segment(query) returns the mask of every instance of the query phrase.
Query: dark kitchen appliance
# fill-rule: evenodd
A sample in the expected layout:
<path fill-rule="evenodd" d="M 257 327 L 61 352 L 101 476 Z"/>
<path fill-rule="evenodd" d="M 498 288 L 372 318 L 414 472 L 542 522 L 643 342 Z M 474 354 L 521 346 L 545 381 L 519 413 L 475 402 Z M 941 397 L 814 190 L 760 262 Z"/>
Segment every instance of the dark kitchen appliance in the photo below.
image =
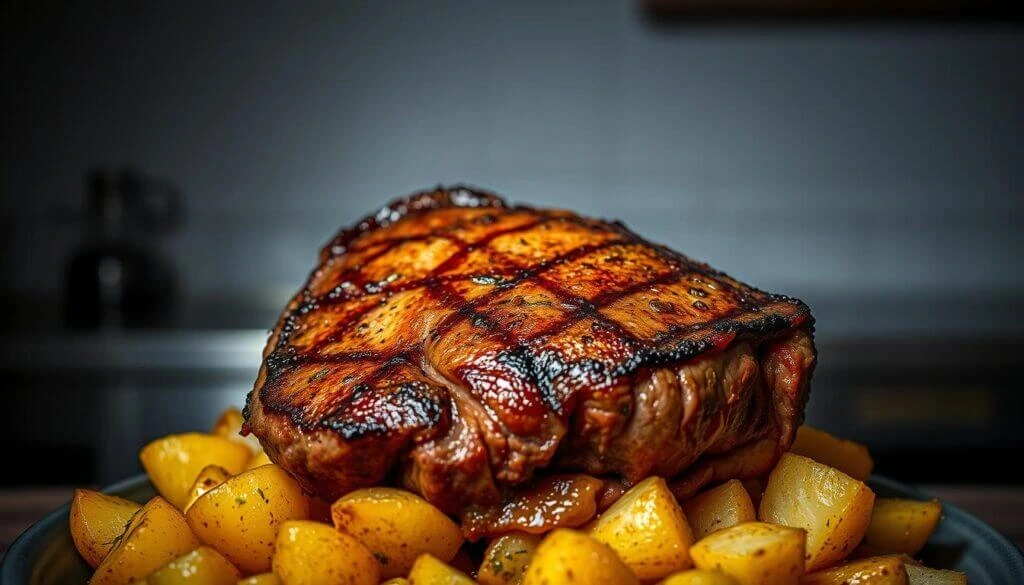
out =
<path fill-rule="evenodd" d="M 176 298 L 176 279 L 171 265 L 156 248 L 155 237 L 176 228 L 181 216 L 181 202 L 176 188 L 168 181 L 147 176 L 133 169 L 108 170 L 98 169 L 90 173 L 87 180 L 86 208 L 82 218 L 84 233 L 83 243 L 70 255 L 65 274 L 65 316 L 68 326 L 78 329 L 154 327 L 167 323 Z"/>

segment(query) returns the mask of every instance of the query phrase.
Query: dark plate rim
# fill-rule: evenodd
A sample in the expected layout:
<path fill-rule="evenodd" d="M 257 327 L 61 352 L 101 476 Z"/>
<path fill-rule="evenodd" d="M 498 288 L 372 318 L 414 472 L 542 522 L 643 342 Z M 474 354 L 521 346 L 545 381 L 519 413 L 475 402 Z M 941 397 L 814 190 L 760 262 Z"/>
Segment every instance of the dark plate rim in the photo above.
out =
<path fill-rule="evenodd" d="M 0 564 L 0 585 L 24 585 L 28 583 L 34 569 L 34 556 L 38 553 L 37 546 L 52 529 L 69 517 L 71 500 L 42 518 L 19 535 L 6 551 Z M 104 487 L 100 492 L 119 495 L 137 488 L 148 483 L 148 477 L 144 474 L 139 474 Z"/>
<path fill-rule="evenodd" d="M 31 564 L 39 541 L 55 527 L 68 517 L 70 506 L 70 501 L 44 517 L 26 530 L 13 542 L 6 552 L 0 565 L 0 585 L 26 585 L 34 568 Z M 955 505 L 943 501 L 943 516 L 967 526 L 972 530 L 985 535 L 990 542 L 998 542 L 1007 551 L 1015 551 L 1015 556 L 1008 556 L 1003 560 L 1011 565 L 1004 567 L 1016 574 L 1024 574 L 1024 554 L 1018 546 L 1004 535 L 970 513 Z M 934 497 L 913 486 L 882 476 L 872 475 L 867 482 L 873 489 L 880 488 L 884 491 L 903 494 L 917 499 L 930 500 Z M 134 490 L 148 483 L 148 479 L 143 473 L 105 487 L 101 491 L 105 493 L 120 494 Z"/>

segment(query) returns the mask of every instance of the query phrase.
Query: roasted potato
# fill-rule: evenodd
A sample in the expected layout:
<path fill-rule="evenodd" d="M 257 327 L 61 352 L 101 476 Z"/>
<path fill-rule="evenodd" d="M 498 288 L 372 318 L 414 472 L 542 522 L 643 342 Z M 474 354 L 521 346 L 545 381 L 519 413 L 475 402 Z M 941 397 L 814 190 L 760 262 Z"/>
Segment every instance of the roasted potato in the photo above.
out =
<path fill-rule="evenodd" d="M 538 535 L 516 532 L 503 535 L 491 541 L 484 554 L 477 576 L 477 581 L 483 585 L 521 585 L 527 568 L 541 539 Z"/>
<path fill-rule="evenodd" d="M 695 496 L 682 504 L 687 520 L 695 538 L 698 540 L 718 530 L 742 523 L 757 520 L 756 511 L 749 495 L 741 482 L 737 480 L 731 480 Z"/>
<path fill-rule="evenodd" d="M 283 523 L 277 536 L 273 556 L 273 570 L 286 585 L 377 585 L 380 580 L 378 564 L 369 550 L 351 535 L 341 532 L 326 524 L 303 520 L 291 520 Z"/>
<path fill-rule="evenodd" d="M 861 541 L 870 521 L 875 495 L 865 484 L 833 468 L 802 456 L 786 453 L 770 475 L 760 506 L 759 517 L 761 521 L 803 529 L 807 532 L 806 553 L 806 572 L 812 572 L 833 565 L 851 553 Z"/>
<path fill-rule="evenodd" d="M 76 489 L 70 507 L 69 527 L 74 544 L 81 555 L 92 568 L 97 568 L 113 547 L 115 542 L 125 531 L 133 516 L 142 508 L 141 504 L 122 498 L 90 490 Z"/>
<path fill-rule="evenodd" d="M 408 582 L 412 585 L 476 585 L 474 581 L 466 575 L 429 554 L 423 554 L 416 559 L 408 575 Z"/>
<path fill-rule="evenodd" d="M 238 442 L 247 446 L 253 454 L 263 450 L 257 438 L 251 434 L 244 436 L 241 433 L 241 428 L 244 421 L 244 417 L 239 409 L 232 407 L 223 411 L 213 426 L 211 434 L 222 437 Z"/>
<path fill-rule="evenodd" d="M 570 529 L 556 529 L 547 535 L 537 548 L 523 580 L 524 585 L 551 585 L 573 583 L 586 583 L 590 585 L 638 585 L 638 579 L 609 546 L 581 532 Z"/>
<path fill-rule="evenodd" d="M 252 576 L 238 581 L 237 585 L 282 585 L 282 582 L 278 576 L 272 572 L 270 573 L 264 573 Z"/>
<path fill-rule="evenodd" d="M 909 580 L 909 585 L 968 585 L 967 575 L 959 571 L 949 570 L 933 569 L 922 566 L 907 564 L 906 569 Z"/>
<path fill-rule="evenodd" d="M 210 465 L 203 468 L 197 476 L 190 489 L 187 501 L 183 509 L 186 513 L 193 503 L 201 496 L 210 490 L 224 482 L 231 476 L 227 470 L 222 467 L 214 465 Z"/>
<path fill-rule="evenodd" d="M 381 585 L 409 585 L 409 581 L 403 577 L 397 577 L 395 578 L 389 579 L 381 583 Z"/>
<path fill-rule="evenodd" d="M 407 491 L 388 487 L 373 487 L 349 492 L 332 505 L 331 512 L 335 527 L 354 536 L 367 546 L 379 563 L 381 575 L 385 578 L 405 575 L 419 556 L 428 553 L 446 562 L 452 560 L 465 539 L 458 525 L 437 508 L 419 496 Z"/>
<path fill-rule="evenodd" d="M 157 491 L 168 501 L 180 509 L 184 508 L 189 498 L 189 491 L 195 479 L 202 469 L 209 465 L 216 465 L 226 469 L 232 476 L 244 470 L 252 455 L 250 450 L 243 444 L 221 437 L 198 433 L 188 433 L 167 436 L 147 444 L 140 452 L 141 463 Z"/>
<path fill-rule="evenodd" d="M 188 523 L 203 542 L 215 548 L 246 574 L 264 572 L 270 570 L 275 535 L 285 521 L 308 518 L 308 500 L 295 480 L 277 465 L 266 465 L 234 476 L 197 499 L 186 515 Z"/>
<path fill-rule="evenodd" d="M 797 430 L 796 437 L 790 449 L 792 453 L 810 458 L 823 464 L 833 467 L 854 478 L 863 481 L 869 477 L 874 465 L 867 448 L 862 444 L 838 438 L 826 432 L 804 425 Z"/>
<path fill-rule="evenodd" d="M 698 542 L 691 548 L 690 553 L 696 566 L 701 569 L 720 571 L 732 577 L 741 585 L 796 585 L 804 570 L 805 542 L 805 532 L 800 529 L 758 522 L 751 522 L 733 526 L 716 532 Z"/>
<path fill-rule="evenodd" d="M 247 465 L 247 469 L 253 469 L 264 465 L 273 464 L 273 461 L 269 457 L 264 450 L 261 449 L 255 453 L 249 461 Z"/>
<path fill-rule="evenodd" d="M 154 497 L 133 516 L 127 528 L 96 570 L 89 585 L 124 585 L 143 579 L 150 573 L 177 557 L 198 547 L 201 543 L 189 527 L 181 512 L 162 497 Z"/>
<path fill-rule="evenodd" d="M 857 550 L 859 557 L 889 553 L 902 553 L 913 556 L 923 547 L 934 530 L 941 516 L 942 506 L 938 501 L 919 501 L 895 498 L 877 498 L 874 505 L 870 522 L 863 540 Z"/>
<path fill-rule="evenodd" d="M 908 585 L 908 577 L 903 560 L 899 556 L 889 555 L 856 560 L 818 572 L 807 574 L 800 580 L 800 585 Z"/>
<path fill-rule="evenodd" d="M 638 483 L 588 526 L 587 531 L 594 538 L 610 546 L 624 563 L 638 577 L 643 580 L 658 579 L 672 573 L 692 566 L 688 551 L 693 539 L 686 517 L 664 480 L 659 477 L 651 477 Z"/>
<path fill-rule="evenodd" d="M 673 575 L 662 582 L 661 585 L 738 585 L 737 581 L 732 577 L 722 572 L 700 569 L 691 569 Z"/>
<path fill-rule="evenodd" d="M 146 580 L 146 585 L 235 585 L 241 577 L 239 570 L 213 548 L 202 546 L 170 562 L 149 575 Z"/>

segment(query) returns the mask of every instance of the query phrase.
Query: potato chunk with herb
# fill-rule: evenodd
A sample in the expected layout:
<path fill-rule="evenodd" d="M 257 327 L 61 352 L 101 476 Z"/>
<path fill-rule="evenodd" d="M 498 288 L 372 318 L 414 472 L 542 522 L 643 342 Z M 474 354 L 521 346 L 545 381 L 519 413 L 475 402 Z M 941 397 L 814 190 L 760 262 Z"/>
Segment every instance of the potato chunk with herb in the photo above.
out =
<path fill-rule="evenodd" d="M 70 509 L 69 525 L 72 539 L 78 551 L 92 568 L 97 568 L 113 547 L 116 541 L 125 531 L 133 516 L 142 508 L 141 504 L 122 498 L 91 490 L 77 489 L 74 493 Z"/>
<path fill-rule="evenodd" d="M 802 456 L 786 453 L 770 475 L 760 506 L 759 517 L 761 521 L 802 529 L 807 532 L 806 558 L 806 571 L 811 572 L 830 566 L 847 557 L 861 541 L 870 521 L 875 495 L 865 484 L 833 468 Z"/>
<path fill-rule="evenodd" d="M 210 547 L 202 546 L 168 563 L 148 576 L 146 580 L 146 585 L 235 585 L 242 576 L 238 569 L 219 553 Z"/>
<path fill-rule="evenodd" d="M 810 458 L 821 463 L 837 469 L 856 479 L 863 481 L 869 477 L 874 465 L 867 448 L 862 444 L 836 437 L 826 432 L 804 425 L 797 430 L 796 437 L 790 449 L 792 453 Z"/>
<path fill-rule="evenodd" d="M 214 465 L 210 465 L 203 468 L 197 476 L 190 489 L 187 501 L 184 507 L 186 513 L 191 506 L 196 500 L 207 492 L 224 482 L 231 476 L 227 470 L 221 467 Z"/>
<path fill-rule="evenodd" d="M 445 562 L 451 561 L 465 539 L 459 526 L 440 510 L 419 496 L 406 490 L 384 487 L 374 487 L 352 491 L 336 501 L 330 508 L 335 527 L 354 536 L 367 546 L 379 563 L 382 577 L 387 578 L 405 575 L 419 556 L 427 552 Z"/>
<path fill-rule="evenodd" d="M 806 575 L 800 580 L 800 585 L 908 585 L 908 577 L 904 562 L 899 556 L 889 555 L 856 560 L 834 567 Z"/>
<path fill-rule="evenodd" d="M 702 569 L 693 569 L 674 574 L 662 582 L 661 585 L 738 585 L 737 581 L 732 577 L 722 572 Z"/>
<path fill-rule="evenodd" d="M 273 464 L 273 462 L 264 450 L 260 449 L 252 457 L 246 467 L 246 469 L 253 469 L 264 465 Z"/>
<path fill-rule="evenodd" d="M 197 499 L 187 512 L 188 523 L 203 542 L 215 548 L 246 574 L 264 572 L 270 569 L 275 536 L 285 521 L 308 518 L 308 499 L 294 479 L 277 465 L 266 465 L 234 476 Z"/>
<path fill-rule="evenodd" d="M 683 511 L 663 479 L 659 477 L 651 477 L 640 482 L 627 491 L 624 495 L 588 526 L 588 533 L 598 540 L 610 546 L 639 579 L 647 580 L 662 578 L 669 574 L 692 566 L 688 550 L 694 539 Z"/>
<path fill-rule="evenodd" d="M 408 578 L 410 585 L 475 585 L 474 581 L 466 575 L 460 571 L 429 554 L 424 554 L 416 559 L 409 573 Z"/>
<path fill-rule="evenodd" d="M 718 530 L 742 523 L 756 520 L 756 512 L 749 494 L 740 481 L 731 480 L 697 495 L 683 503 L 682 506 L 694 536 L 698 540 Z"/>
<path fill-rule="evenodd" d="M 184 509 L 189 497 L 189 491 L 195 479 L 202 469 L 209 465 L 216 465 L 227 470 L 229 474 L 236 474 L 244 470 L 251 457 L 251 451 L 243 444 L 221 437 L 198 433 L 186 433 L 167 436 L 147 444 L 140 452 L 140 460 L 147 474 L 160 495 L 180 509 Z"/>
<path fill-rule="evenodd" d="M 714 533 L 700 541 L 691 548 L 691 555 L 697 568 L 722 572 L 732 577 L 741 585 L 796 585 L 804 570 L 805 532 L 800 529 L 758 522 L 751 522 L 733 526 Z"/>
<path fill-rule="evenodd" d="M 521 584 L 526 571 L 540 541 L 541 536 L 517 532 L 503 535 L 491 541 L 486 550 L 478 572 L 477 581 L 483 585 L 517 585 Z"/>
<path fill-rule="evenodd" d="M 136 513 L 122 536 L 117 540 L 116 544 L 96 570 L 89 585 L 124 585 L 143 579 L 150 573 L 179 556 L 201 546 L 199 540 L 189 527 L 181 512 L 161 497 L 155 497 Z"/>
<path fill-rule="evenodd" d="M 941 515 L 942 507 L 938 501 L 919 501 L 896 498 L 878 498 L 875 502 L 870 522 L 863 540 L 858 549 L 860 556 L 890 553 L 902 553 L 912 556 L 921 550 L 936 527 Z"/>
<path fill-rule="evenodd" d="M 305 520 L 284 522 L 277 536 L 273 556 L 273 570 L 286 585 L 378 585 L 380 578 L 377 563 L 368 549 L 351 535 L 341 532 L 326 524 Z"/>
<path fill-rule="evenodd" d="M 282 582 L 278 576 L 274 573 L 270 572 L 271 573 L 263 573 L 246 578 L 238 581 L 237 585 L 282 585 Z"/>
<path fill-rule="evenodd" d="M 583 533 L 569 529 L 556 529 L 544 538 L 535 553 L 523 581 L 524 585 L 551 585 L 567 583 L 586 583 L 592 585 L 638 585 L 638 579 L 609 546 Z"/>
<path fill-rule="evenodd" d="M 241 411 L 236 408 L 232 407 L 224 410 L 215 423 L 211 431 L 213 435 L 223 437 L 238 442 L 247 446 L 253 454 L 262 450 L 261 445 L 254 435 L 250 434 L 245 436 L 241 435 L 241 429 L 244 419 Z"/>

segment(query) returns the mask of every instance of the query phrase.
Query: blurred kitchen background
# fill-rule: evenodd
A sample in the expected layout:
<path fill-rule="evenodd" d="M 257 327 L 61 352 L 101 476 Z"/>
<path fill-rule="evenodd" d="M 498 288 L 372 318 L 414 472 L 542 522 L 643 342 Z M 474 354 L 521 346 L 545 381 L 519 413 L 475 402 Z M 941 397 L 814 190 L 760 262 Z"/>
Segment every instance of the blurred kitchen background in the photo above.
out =
<path fill-rule="evenodd" d="M 307 276 L 319 247 L 335 232 L 395 197 L 441 183 L 463 182 L 499 191 L 515 201 L 622 219 L 632 228 L 759 286 L 804 298 L 815 311 L 821 354 L 809 411 L 810 422 L 871 445 L 882 473 L 917 482 L 1022 483 L 1024 471 L 1012 462 L 1024 448 L 1024 243 L 1024 35 L 1019 24 L 987 15 L 959 21 L 954 13 L 752 18 L 688 12 L 686 2 L 639 3 L 615 0 L 264 3 L 210 2 L 142 3 L 140 2 L 4 3 L 0 196 L 0 431 L 6 463 L 0 486 L 102 484 L 138 471 L 137 450 L 146 440 L 175 431 L 208 428 L 222 407 L 241 404 L 255 377 L 263 342 L 280 308 Z"/>

